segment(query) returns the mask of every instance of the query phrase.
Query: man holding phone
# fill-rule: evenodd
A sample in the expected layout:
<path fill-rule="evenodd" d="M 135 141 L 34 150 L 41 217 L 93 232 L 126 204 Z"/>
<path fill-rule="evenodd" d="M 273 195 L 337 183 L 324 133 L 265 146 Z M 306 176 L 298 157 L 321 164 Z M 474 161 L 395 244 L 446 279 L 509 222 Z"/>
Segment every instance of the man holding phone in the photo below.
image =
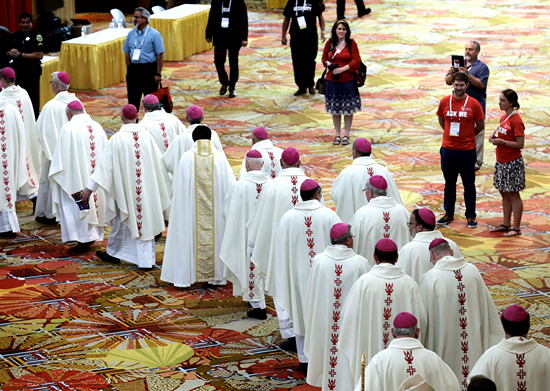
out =
<path fill-rule="evenodd" d="M 451 66 L 445 80 L 448 85 L 453 85 L 453 75 L 458 72 L 462 72 L 468 75 L 469 85 L 466 91 L 467 94 L 479 102 L 485 115 L 486 111 L 486 93 L 488 81 L 490 73 L 488 66 L 483 62 L 478 59 L 480 51 L 480 42 L 471 39 L 465 46 L 464 64 L 458 68 Z M 484 141 L 484 132 L 479 132 L 476 136 L 476 160 L 475 171 L 478 171 L 483 163 Z"/>

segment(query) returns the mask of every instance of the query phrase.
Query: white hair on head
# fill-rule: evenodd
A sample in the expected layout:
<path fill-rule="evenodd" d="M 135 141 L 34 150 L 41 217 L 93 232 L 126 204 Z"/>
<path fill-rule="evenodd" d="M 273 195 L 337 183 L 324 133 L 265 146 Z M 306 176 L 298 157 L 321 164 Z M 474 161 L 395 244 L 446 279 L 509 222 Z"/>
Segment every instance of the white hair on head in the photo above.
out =
<path fill-rule="evenodd" d="M 379 189 L 370 184 L 370 178 L 367 178 L 364 185 L 365 191 L 369 189 L 371 189 L 376 196 L 386 196 L 387 194 L 387 188 L 386 190 L 382 189 Z"/>
<path fill-rule="evenodd" d="M 52 75 L 52 82 L 56 82 L 61 89 L 66 91 L 69 87 L 69 85 L 62 82 L 60 80 L 58 76 L 58 73 L 60 72 L 53 72 Z"/>
<path fill-rule="evenodd" d="M 418 325 L 414 325 L 414 326 L 407 328 L 394 328 L 394 333 L 395 331 L 396 336 L 409 336 L 414 337 L 417 329 L 418 327 Z"/>
<path fill-rule="evenodd" d="M 263 160 L 262 158 L 253 158 L 246 156 L 245 159 L 246 163 L 247 161 L 251 167 L 261 167 Z"/>
<path fill-rule="evenodd" d="M 150 12 L 146 9 L 142 7 L 139 7 L 134 10 L 135 11 L 133 12 L 138 11 L 141 13 L 141 17 L 145 17 L 147 20 L 147 24 L 149 24 L 150 20 Z"/>
<path fill-rule="evenodd" d="M 80 109 L 76 110 L 77 109 L 71 109 L 68 107 L 67 107 L 66 111 L 72 114 L 73 115 L 80 114 L 84 113 L 84 109 Z"/>

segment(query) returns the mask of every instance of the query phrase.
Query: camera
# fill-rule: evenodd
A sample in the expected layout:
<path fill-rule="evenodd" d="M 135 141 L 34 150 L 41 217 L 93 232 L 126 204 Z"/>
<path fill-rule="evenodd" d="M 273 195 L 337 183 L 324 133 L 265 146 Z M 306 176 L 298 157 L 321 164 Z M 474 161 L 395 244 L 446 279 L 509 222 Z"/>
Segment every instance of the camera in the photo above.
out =
<path fill-rule="evenodd" d="M 338 64 L 332 64 L 327 67 L 330 71 L 332 71 L 337 68 L 338 68 Z"/>

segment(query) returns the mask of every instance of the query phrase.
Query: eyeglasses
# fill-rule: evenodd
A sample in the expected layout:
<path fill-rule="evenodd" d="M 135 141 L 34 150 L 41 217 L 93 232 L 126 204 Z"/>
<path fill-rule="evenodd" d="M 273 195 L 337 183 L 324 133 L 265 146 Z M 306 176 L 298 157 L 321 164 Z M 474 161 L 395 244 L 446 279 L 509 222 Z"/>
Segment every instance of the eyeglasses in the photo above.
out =
<path fill-rule="evenodd" d="M 419 224 L 415 223 L 408 222 L 407 225 L 409 228 L 412 224 L 413 225 L 415 226 Z"/>

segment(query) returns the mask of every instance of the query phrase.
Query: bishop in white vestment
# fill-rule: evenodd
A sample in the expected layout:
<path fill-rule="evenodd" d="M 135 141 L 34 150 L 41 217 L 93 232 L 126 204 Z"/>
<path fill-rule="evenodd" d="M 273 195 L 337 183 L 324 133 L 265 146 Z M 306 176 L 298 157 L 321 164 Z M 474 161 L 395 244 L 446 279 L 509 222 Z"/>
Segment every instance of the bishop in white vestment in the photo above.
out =
<path fill-rule="evenodd" d="M 300 167 L 300 156 L 298 151 L 292 146 L 283 151 L 281 158 L 282 169 L 278 176 L 264 184 L 263 190 L 253 211 L 247 223 L 249 229 L 248 244 L 249 250 L 252 254 L 251 261 L 257 266 L 261 276 L 265 278 L 268 269 L 269 253 L 276 228 L 282 216 L 296 205 L 301 199 L 299 190 L 302 183 L 308 178 Z M 277 299 L 274 299 L 281 334 L 283 338 L 293 338 L 294 336 L 292 324 L 288 312 L 278 304 Z"/>
<path fill-rule="evenodd" d="M 295 335 L 299 363 L 307 363 L 307 358 L 303 353 L 305 331 L 305 300 L 307 285 L 313 259 L 317 253 L 323 252 L 330 243 L 330 231 L 333 225 L 341 221 L 335 212 L 321 204 L 322 190 L 318 183 L 312 179 L 307 179 L 301 184 L 300 195 L 303 201 L 296 204 L 293 208 L 284 214 L 277 225 L 270 250 L 266 279 L 266 290 L 276 298 L 280 306 L 288 312 L 292 321 Z"/>
<path fill-rule="evenodd" d="M 161 108 L 158 98 L 155 95 L 149 94 L 143 98 L 143 109 L 145 114 L 140 123 L 153 137 L 154 140 L 162 154 L 169 148 L 171 142 L 179 135 L 187 131 L 186 127 L 183 124 L 175 115 L 168 113 Z"/>
<path fill-rule="evenodd" d="M 38 139 L 41 149 L 40 184 L 36 201 L 35 214 L 37 221 L 44 224 L 56 224 L 56 219 L 53 212 L 53 204 L 52 195 L 49 177 L 49 173 L 52 159 L 61 128 L 64 124 L 68 122 L 67 111 L 67 105 L 75 100 L 79 101 L 74 93 L 69 93 L 68 90 L 70 83 L 70 76 L 64 72 L 55 72 L 52 74 L 51 89 L 57 95 L 45 104 L 41 111 L 36 124 Z M 83 186 L 78 189 L 79 191 L 87 184 L 87 180 Z"/>
<path fill-rule="evenodd" d="M 512 305 L 503 312 L 501 319 L 505 333 L 505 338 L 498 344 L 486 350 L 476 363 L 470 374 L 470 381 L 473 376 L 482 375 L 493 380 L 499 391 L 538 390 L 547 390 L 550 386 L 550 349 L 540 344 L 527 336 L 530 326 L 530 318 L 528 313 L 521 305 Z"/>
<path fill-rule="evenodd" d="M 28 93 L 24 89 L 19 86 L 15 85 L 15 73 L 12 68 L 6 67 L 1 70 L 0 77 L 0 82 L 2 89 L 0 92 L 0 98 L 2 98 L 17 109 L 23 121 L 25 129 L 26 151 L 26 162 L 25 166 L 28 179 L 24 186 L 26 187 L 18 196 L 17 201 L 27 200 L 36 197 L 39 183 L 37 171 L 40 166 L 40 158 L 39 154 L 40 148 L 37 137 L 35 115 L 31 100 Z M 23 194 L 28 194 L 28 196 L 23 196 Z"/>
<path fill-rule="evenodd" d="M 233 284 L 233 296 L 242 296 L 243 300 L 249 302 L 253 309 L 248 311 L 248 316 L 263 319 L 267 319 L 264 286 L 264 281 L 257 271 L 257 266 L 250 260 L 250 254 L 247 250 L 248 238 L 248 229 L 246 225 L 251 212 L 261 193 L 264 185 L 269 179 L 269 175 L 261 171 L 264 162 L 259 151 L 250 150 L 245 157 L 246 171 L 239 180 L 232 186 L 223 203 L 223 210 L 226 223 L 224 235 L 219 257 L 226 265 L 225 278 Z"/>
<path fill-rule="evenodd" d="M 433 268 L 433 263 L 432 263 L 428 247 L 433 240 L 437 238 L 443 238 L 441 232 L 435 230 L 436 224 L 436 220 L 434 212 L 428 208 L 422 208 L 420 209 L 414 209 L 411 213 L 409 224 L 409 230 L 413 240 L 402 247 L 399 252 L 399 258 L 396 264 L 402 268 L 404 272 L 410 276 L 419 284 L 422 275 Z M 450 245 L 456 257 L 461 258 L 462 254 L 456 243 L 450 239 L 444 238 Z"/>
<path fill-rule="evenodd" d="M 331 246 L 326 247 L 325 252 L 315 255 L 307 287 L 305 306 L 305 335 L 304 352 L 308 359 L 307 383 L 313 386 L 322 387 L 322 391 L 345 391 L 353 389 L 354 385 L 347 357 L 338 351 L 337 345 L 341 326 L 341 310 L 353 283 L 361 276 L 369 271 L 370 267 L 367 260 L 353 252 L 353 238 L 349 225 L 342 223 L 337 223 L 330 230 Z"/>
<path fill-rule="evenodd" d="M 168 231 L 160 280 L 171 283 L 178 287 L 188 287 L 197 282 L 205 282 L 220 285 L 225 284 L 224 273 L 225 265 L 219 257 L 225 229 L 225 219 L 223 215 L 223 201 L 235 182 L 233 171 L 222 153 L 213 148 L 210 140 L 211 130 L 202 124 L 193 130 L 194 147 L 183 155 L 174 176 L 173 187 L 174 191 L 170 215 L 171 222 Z"/>
<path fill-rule="evenodd" d="M 84 112 L 84 108 L 79 100 L 75 100 L 67 105 L 66 114 L 69 121 L 61 127 L 58 142 L 53 152 L 51 167 L 49 173 L 54 208 L 53 212 L 60 222 L 63 243 L 75 241 L 79 243 L 72 249 L 77 252 L 86 252 L 95 241 L 102 241 L 104 237 L 105 215 L 105 195 L 103 189 L 98 189 L 89 200 L 89 209 L 80 209 L 72 195 L 78 193 L 85 188 L 96 168 L 108 140 L 106 135 L 100 124 L 92 120 L 90 116 Z"/>
<path fill-rule="evenodd" d="M 110 138 L 86 189 L 82 191 L 81 198 L 86 199 L 100 186 L 116 203 L 115 210 L 107 208 L 105 221 L 113 221 L 108 243 L 105 251 L 96 251 L 97 255 L 101 260 L 112 263 L 119 263 L 121 259 L 135 264 L 141 269 L 151 269 L 156 263 L 154 237 L 165 229 L 164 214 L 170 205 L 169 176 L 161 162 L 161 154 L 152 137 L 141 125 L 137 124 L 137 109 L 131 103 L 122 109 L 122 120 L 124 124 L 118 132 Z"/>
<path fill-rule="evenodd" d="M 384 238 L 390 238 L 397 244 L 398 250 L 410 241 L 408 226 L 409 218 L 409 214 L 406 208 L 402 205 L 397 203 L 393 197 L 387 196 L 387 189 L 388 187 L 386 179 L 378 174 L 366 179 L 364 186 L 366 199 L 368 200 L 368 204 L 360 208 L 351 219 L 350 224 L 356 237 L 354 244 L 354 251 L 369 260 L 372 267 L 374 265 L 373 254 L 375 245 L 378 240 Z"/>
<path fill-rule="evenodd" d="M 364 352 L 368 363 L 375 354 L 387 347 L 393 338 L 391 332 L 391 325 L 396 315 L 401 312 L 407 311 L 415 314 L 419 320 L 419 325 L 422 329 L 426 324 L 426 311 L 420 293 L 420 289 L 414 280 L 403 272 L 401 268 L 395 265 L 398 257 L 397 246 L 391 239 L 380 239 L 375 247 L 374 257 L 376 264 L 368 273 L 359 278 L 352 287 L 342 310 L 341 333 L 338 347 L 342 353 L 346 355 L 350 363 L 350 370 L 354 380 L 354 385 L 359 380 L 361 372 L 361 357 Z"/>
<path fill-rule="evenodd" d="M 5 238 L 12 238 L 16 237 L 16 232 L 20 231 L 15 205 L 19 192 L 28 190 L 28 186 L 25 186 L 28 179 L 26 168 L 26 153 L 25 130 L 23 122 L 17 109 L 6 101 L 0 97 L 0 140 L 2 143 L 2 179 L 4 186 L 1 187 L 0 194 L 0 237 Z"/>
<path fill-rule="evenodd" d="M 434 239 L 430 245 L 430 255 L 435 267 L 422 276 L 420 286 L 421 293 L 427 310 L 428 318 L 428 325 L 425 331 L 426 347 L 436 352 L 452 369 L 460 382 L 463 391 L 467 389 L 467 378 L 473 366 L 486 350 L 500 342 L 504 335 L 495 305 L 481 275 L 476 267 L 470 264 L 463 258 L 453 258 L 453 252 L 445 239 Z"/>
<path fill-rule="evenodd" d="M 266 130 L 262 127 L 256 127 L 252 134 L 252 150 L 256 150 L 261 153 L 264 163 L 261 171 L 268 174 L 270 179 L 275 178 L 281 170 L 281 165 L 280 161 L 283 149 L 274 146 L 270 139 Z M 240 173 L 239 178 L 246 172 L 245 161 L 243 160 Z"/>
<path fill-rule="evenodd" d="M 352 153 L 353 161 L 351 165 L 342 170 L 338 176 L 333 182 L 331 196 L 335 204 L 336 212 L 344 222 L 348 223 L 352 218 L 355 212 L 369 203 L 363 193 L 365 180 L 375 175 L 379 175 L 385 178 L 387 185 L 387 196 L 392 197 L 398 204 L 403 205 L 403 202 L 396 184 L 390 172 L 383 166 L 375 162 L 371 156 L 372 148 L 370 142 L 364 138 L 358 138 L 353 142 L 352 149 Z"/>
<path fill-rule="evenodd" d="M 365 390 L 374 391 L 389 391 L 398 390 L 401 384 L 411 376 L 419 375 L 436 391 L 459 391 L 460 387 L 456 377 L 446 363 L 435 353 L 425 348 L 418 339 L 421 329 L 415 316 L 407 312 L 402 312 L 395 317 L 391 331 L 394 338 L 386 349 L 381 351 L 372 358 L 365 370 Z M 355 391 L 361 391 L 361 382 L 355 386 Z"/>

